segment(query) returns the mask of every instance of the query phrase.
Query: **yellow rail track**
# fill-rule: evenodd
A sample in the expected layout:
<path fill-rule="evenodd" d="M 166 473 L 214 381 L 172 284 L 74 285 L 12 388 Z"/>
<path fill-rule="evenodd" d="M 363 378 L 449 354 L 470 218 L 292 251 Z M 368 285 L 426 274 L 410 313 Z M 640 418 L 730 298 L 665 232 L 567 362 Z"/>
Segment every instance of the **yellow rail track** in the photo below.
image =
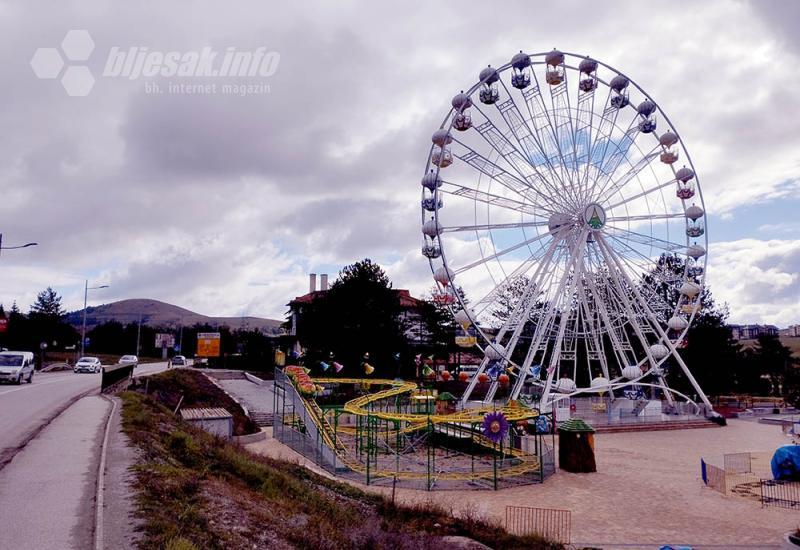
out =
<path fill-rule="evenodd" d="M 370 416 L 389 421 L 408 423 L 400 432 L 406 433 L 439 424 L 477 424 L 482 422 L 485 415 L 490 412 L 502 412 L 510 422 L 534 418 L 539 415 L 538 411 L 523 407 L 516 403 L 499 408 L 485 407 L 463 410 L 452 414 L 442 415 L 418 413 L 396 413 L 385 411 L 374 411 L 367 408 L 371 403 L 415 391 L 418 386 L 412 382 L 384 379 L 328 378 L 312 378 L 316 384 L 344 384 L 390 386 L 385 389 L 346 402 L 342 410 L 358 416 Z M 325 445 L 334 450 L 337 456 L 345 466 L 358 473 L 367 473 L 366 465 L 357 460 L 339 439 L 314 398 L 300 395 Z M 466 481 L 493 478 L 493 470 L 481 470 L 473 472 L 411 472 L 370 469 L 370 476 L 414 480 L 420 480 L 432 478 L 439 480 Z M 507 454 L 513 456 L 518 464 L 498 470 L 498 475 L 502 477 L 517 476 L 540 471 L 540 462 L 538 457 L 513 448 L 505 450 Z M 496 447 L 492 441 L 476 432 L 473 436 L 475 442 L 493 451 Z M 339 427 L 340 433 L 355 434 L 354 427 Z"/>

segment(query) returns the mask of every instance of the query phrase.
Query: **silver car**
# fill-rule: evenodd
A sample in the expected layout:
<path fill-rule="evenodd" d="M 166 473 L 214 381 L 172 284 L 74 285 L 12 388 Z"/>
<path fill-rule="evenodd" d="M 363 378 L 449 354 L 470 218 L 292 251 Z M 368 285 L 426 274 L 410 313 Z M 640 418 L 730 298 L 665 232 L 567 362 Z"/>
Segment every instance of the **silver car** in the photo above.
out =
<path fill-rule="evenodd" d="M 134 368 L 138 366 L 138 357 L 135 355 L 123 355 L 118 362 L 119 365 L 133 365 Z"/>
<path fill-rule="evenodd" d="M 0 381 L 10 382 L 21 384 L 24 379 L 30 384 L 33 378 L 35 365 L 33 352 L 2 351 L 0 354 Z"/>
<path fill-rule="evenodd" d="M 86 372 L 95 373 L 100 372 L 102 366 L 100 360 L 96 357 L 81 357 L 76 363 L 74 367 L 74 373 Z"/>

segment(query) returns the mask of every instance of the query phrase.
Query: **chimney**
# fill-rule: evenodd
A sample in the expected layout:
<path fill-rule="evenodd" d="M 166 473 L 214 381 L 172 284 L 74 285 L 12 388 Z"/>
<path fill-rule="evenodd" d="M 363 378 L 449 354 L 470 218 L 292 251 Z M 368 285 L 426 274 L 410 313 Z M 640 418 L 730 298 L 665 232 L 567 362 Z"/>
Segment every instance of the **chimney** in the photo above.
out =
<path fill-rule="evenodd" d="M 309 292 L 315 292 L 316 290 L 316 274 L 312 272 L 309 276 Z"/>
<path fill-rule="evenodd" d="M 328 290 L 328 274 L 322 274 L 320 277 L 320 290 L 324 291 Z"/>

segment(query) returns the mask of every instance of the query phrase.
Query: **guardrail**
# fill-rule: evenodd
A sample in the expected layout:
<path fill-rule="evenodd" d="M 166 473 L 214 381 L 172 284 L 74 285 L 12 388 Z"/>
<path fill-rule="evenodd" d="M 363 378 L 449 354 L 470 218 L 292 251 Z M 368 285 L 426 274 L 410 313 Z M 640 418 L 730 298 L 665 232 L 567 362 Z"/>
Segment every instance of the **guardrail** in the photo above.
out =
<path fill-rule="evenodd" d="M 104 392 L 113 386 L 124 380 L 129 380 L 132 376 L 134 368 L 134 364 L 125 364 L 123 365 L 106 366 L 102 367 L 101 392 Z"/>

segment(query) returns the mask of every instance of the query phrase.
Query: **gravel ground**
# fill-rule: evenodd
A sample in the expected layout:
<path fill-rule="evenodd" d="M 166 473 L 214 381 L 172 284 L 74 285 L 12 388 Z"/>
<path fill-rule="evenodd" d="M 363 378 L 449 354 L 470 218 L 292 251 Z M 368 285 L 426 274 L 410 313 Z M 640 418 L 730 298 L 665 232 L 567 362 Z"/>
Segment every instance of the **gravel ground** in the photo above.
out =
<path fill-rule="evenodd" d="M 797 528 L 800 518 L 796 511 L 774 508 L 761 508 L 760 503 L 738 496 L 726 497 L 704 486 L 700 478 L 700 458 L 721 465 L 723 454 L 741 452 L 771 453 L 779 446 L 789 442 L 778 427 L 739 420 L 730 420 L 728 427 L 716 428 L 595 435 L 595 441 L 598 472 L 591 474 L 571 474 L 560 470 L 543 484 L 492 491 L 447 491 L 431 492 L 397 489 L 397 498 L 406 502 L 433 501 L 456 510 L 474 509 L 502 521 L 507 505 L 568 509 L 572 511 L 572 540 L 578 543 L 606 548 L 655 548 L 663 544 L 685 544 L 700 548 L 776 548 L 783 533 Z M 251 451 L 307 464 L 307 460 L 270 437 L 265 441 L 248 445 Z M 392 489 L 369 487 L 371 491 L 387 493 Z"/>

